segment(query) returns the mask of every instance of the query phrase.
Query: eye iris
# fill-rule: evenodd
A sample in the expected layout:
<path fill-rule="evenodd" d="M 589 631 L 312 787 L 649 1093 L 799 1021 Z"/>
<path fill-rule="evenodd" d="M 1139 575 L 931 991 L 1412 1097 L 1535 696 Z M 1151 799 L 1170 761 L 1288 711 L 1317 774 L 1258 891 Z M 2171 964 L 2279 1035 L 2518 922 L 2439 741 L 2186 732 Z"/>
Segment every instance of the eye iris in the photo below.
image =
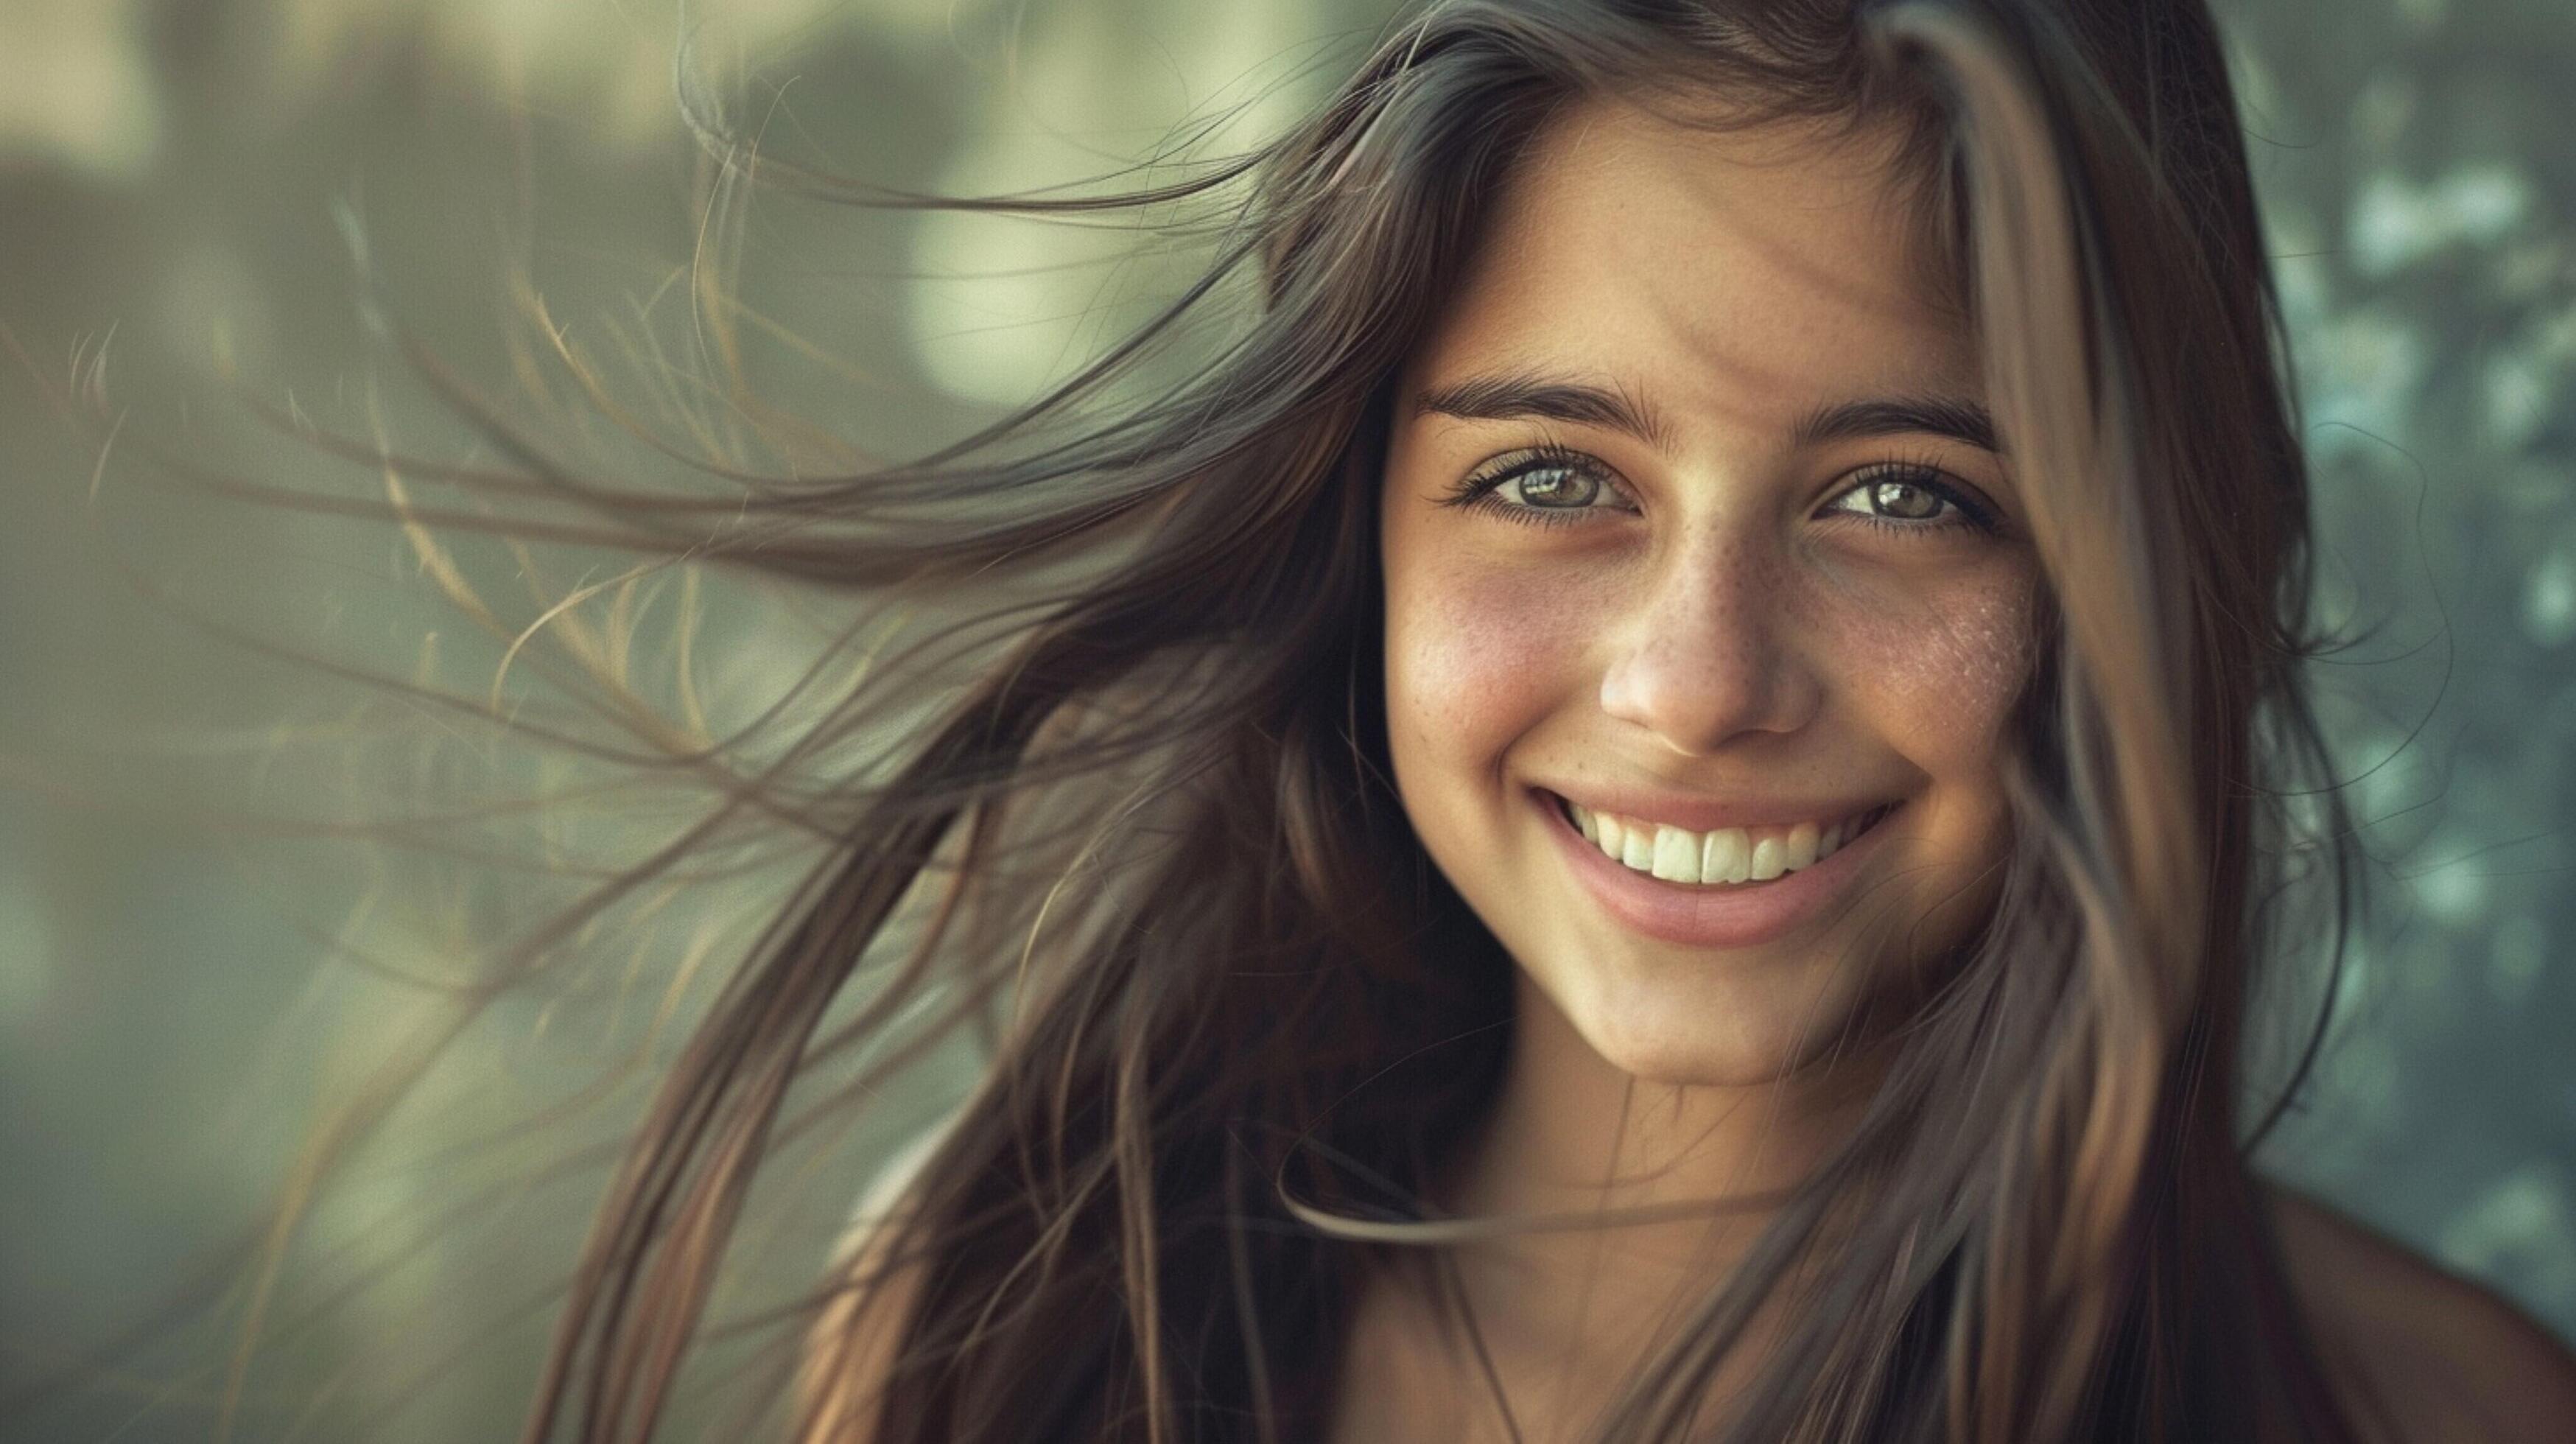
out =
<path fill-rule="evenodd" d="M 1572 468 L 1561 466 L 1546 466 L 1526 471 L 1513 480 L 1521 500 L 1527 504 L 1540 507 L 1581 507 L 1595 498 L 1599 484 L 1594 479 Z"/>
<path fill-rule="evenodd" d="M 1872 492 L 1873 506 L 1880 514 L 1915 520 L 1930 520 L 1937 517 L 1943 499 L 1927 489 L 1912 483 L 1897 481 L 1882 481 L 1874 485 Z"/>

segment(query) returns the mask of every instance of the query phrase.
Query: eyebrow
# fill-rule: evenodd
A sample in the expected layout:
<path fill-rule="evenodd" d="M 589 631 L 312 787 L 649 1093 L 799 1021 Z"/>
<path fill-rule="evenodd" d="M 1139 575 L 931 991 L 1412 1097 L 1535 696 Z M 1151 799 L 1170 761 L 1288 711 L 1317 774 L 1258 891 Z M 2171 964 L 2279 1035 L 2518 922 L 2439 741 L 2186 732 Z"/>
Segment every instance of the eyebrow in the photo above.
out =
<path fill-rule="evenodd" d="M 1944 436 L 2000 456 L 2003 451 L 1992 414 L 1983 405 L 1965 399 L 1933 396 L 1864 399 L 1821 406 L 1804 417 L 1794 432 L 1796 444 L 1803 447 L 1834 441 L 1916 432 Z"/>
<path fill-rule="evenodd" d="M 1538 419 L 1601 427 L 1625 433 L 1653 445 L 1662 446 L 1670 434 L 1659 413 L 1621 388 L 1523 373 L 1481 375 L 1426 391 L 1416 398 L 1415 414 L 1440 414 L 1467 420 Z"/>
<path fill-rule="evenodd" d="M 1477 376 L 1422 392 L 1415 400 L 1415 414 L 1437 414 L 1471 420 L 1548 420 L 1614 429 L 1660 448 L 1671 434 L 1660 413 L 1619 387 L 1521 373 Z M 1937 434 L 2001 456 L 2002 450 L 1993 418 L 1984 405 L 1957 397 L 1898 396 L 1860 399 L 1820 405 L 1800 419 L 1792 433 L 1793 446 L 1801 449 L 1831 442 L 1905 433 Z"/>

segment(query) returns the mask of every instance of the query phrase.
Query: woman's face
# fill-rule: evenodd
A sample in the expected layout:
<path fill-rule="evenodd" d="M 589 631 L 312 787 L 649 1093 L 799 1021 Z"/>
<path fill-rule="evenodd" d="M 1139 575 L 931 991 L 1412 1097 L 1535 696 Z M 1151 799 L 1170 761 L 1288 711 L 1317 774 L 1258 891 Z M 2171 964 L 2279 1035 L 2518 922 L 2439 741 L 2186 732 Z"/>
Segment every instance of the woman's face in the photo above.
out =
<path fill-rule="evenodd" d="M 1421 842 L 1523 969 L 1525 1006 L 1552 1006 L 1604 1058 L 1633 1077 L 1672 1083 L 1741 1084 L 1776 1077 L 1827 1049 L 1872 1000 L 1896 994 L 1969 936 L 1992 904 L 2009 835 L 1996 748 L 2027 671 L 2036 564 L 1983 408 L 1978 363 L 1962 321 L 1929 298 L 1882 161 L 1773 128 L 1728 134 L 1686 128 L 1600 103 L 1558 117 L 1514 174 L 1456 298 L 1402 377 L 1382 499 L 1389 739 L 1398 788 Z"/>

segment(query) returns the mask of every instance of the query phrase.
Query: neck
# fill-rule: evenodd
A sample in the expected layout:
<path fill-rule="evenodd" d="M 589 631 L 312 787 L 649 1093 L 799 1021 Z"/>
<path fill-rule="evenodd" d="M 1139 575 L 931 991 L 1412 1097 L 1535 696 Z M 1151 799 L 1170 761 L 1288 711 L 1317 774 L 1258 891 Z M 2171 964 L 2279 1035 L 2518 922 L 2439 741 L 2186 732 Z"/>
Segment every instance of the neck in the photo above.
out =
<path fill-rule="evenodd" d="M 1467 1302 L 1500 1367 L 1510 1359 L 1554 1382 L 1534 1386 L 1557 1397 L 1585 1392 L 1583 1379 L 1611 1387 L 1670 1323 L 1722 1284 L 1776 1211 L 1776 1200 L 1803 1180 L 1850 1133 L 1884 1067 L 1874 1057 L 1844 1053 L 1836 1062 L 1756 1083 L 1676 1085 L 1639 1080 L 1604 1059 L 1524 976 L 1512 1056 L 1495 1110 L 1448 1189 L 1454 1213 L 1476 1218 L 1595 1218 L 1601 1226 L 1510 1232 L 1457 1247 L 1453 1254 Z M 1755 1354 L 1765 1325 L 1759 1314 L 1747 1341 Z"/>

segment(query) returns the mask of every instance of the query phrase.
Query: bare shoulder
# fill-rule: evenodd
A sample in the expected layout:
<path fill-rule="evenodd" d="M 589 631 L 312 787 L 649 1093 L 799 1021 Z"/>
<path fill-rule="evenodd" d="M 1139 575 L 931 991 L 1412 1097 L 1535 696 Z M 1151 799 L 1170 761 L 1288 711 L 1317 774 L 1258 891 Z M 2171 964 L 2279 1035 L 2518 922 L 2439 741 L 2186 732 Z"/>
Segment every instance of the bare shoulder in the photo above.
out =
<path fill-rule="evenodd" d="M 2487 1288 L 2451 1274 L 2403 1246 L 2306 1195 L 2266 1185 L 2292 1284 L 2328 1368 L 2370 1438 L 2396 1444 L 2458 1440 L 2498 1441 L 2502 1444 L 2561 1444 L 2576 1437 L 2576 1356 L 2528 1316 Z"/>

